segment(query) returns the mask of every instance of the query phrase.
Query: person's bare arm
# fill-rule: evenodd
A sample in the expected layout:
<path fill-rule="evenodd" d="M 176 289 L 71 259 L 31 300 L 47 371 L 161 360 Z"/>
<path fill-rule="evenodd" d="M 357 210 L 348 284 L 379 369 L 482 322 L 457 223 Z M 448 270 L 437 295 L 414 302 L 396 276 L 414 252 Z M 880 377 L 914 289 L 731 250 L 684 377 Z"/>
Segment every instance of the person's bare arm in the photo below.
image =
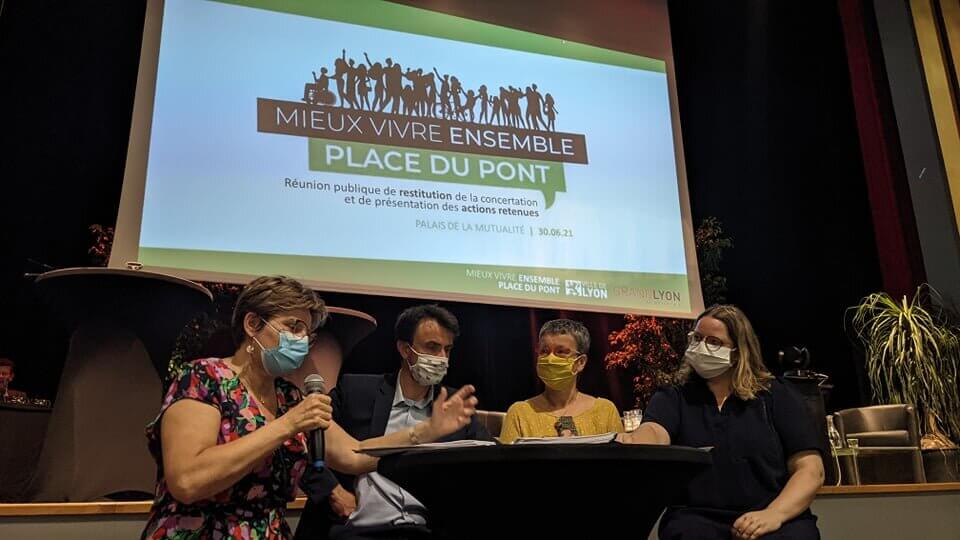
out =
<path fill-rule="evenodd" d="M 358 441 L 333 421 L 326 432 L 326 458 L 331 468 L 349 474 L 356 475 L 376 470 L 378 459 L 358 452 L 359 449 L 387 446 L 399 446 L 408 445 L 415 441 L 423 443 L 435 441 L 468 425 L 476 409 L 477 399 L 473 397 L 474 387 L 467 384 L 448 399 L 446 389 L 441 389 L 439 396 L 434 401 L 431 417 L 425 421 L 420 422 L 412 428 L 395 432 L 384 436 Z"/>
<path fill-rule="evenodd" d="M 671 444 L 670 436 L 666 429 L 656 422 L 644 422 L 635 431 L 628 433 L 621 433 L 616 436 L 616 441 L 626 444 L 652 444 L 667 445 Z"/>
<path fill-rule="evenodd" d="M 247 435 L 225 444 L 216 444 L 221 418 L 219 410 L 208 404 L 190 399 L 179 400 L 164 412 L 161 422 L 161 438 L 164 473 L 169 489 L 175 499 L 188 504 L 210 497 L 228 488 L 255 469 L 281 444 L 298 433 L 329 426 L 332 410 L 329 396 L 313 395 L 307 397 L 284 415 Z"/>
<path fill-rule="evenodd" d="M 783 523 L 795 518 L 810 506 L 824 480 L 824 467 L 819 453 L 815 451 L 802 451 L 791 456 L 788 461 L 789 479 L 779 495 L 763 510 L 745 513 L 734 522 L 732 533 L 736 539 L 754 540 L 779 529 Z"/>

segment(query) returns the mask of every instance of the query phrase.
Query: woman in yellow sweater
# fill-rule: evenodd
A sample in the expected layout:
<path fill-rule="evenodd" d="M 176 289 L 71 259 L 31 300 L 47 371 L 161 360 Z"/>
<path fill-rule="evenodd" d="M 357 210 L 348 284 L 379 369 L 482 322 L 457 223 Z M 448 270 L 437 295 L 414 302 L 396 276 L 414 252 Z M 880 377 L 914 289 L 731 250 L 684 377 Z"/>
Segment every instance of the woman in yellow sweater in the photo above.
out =
<path fill-rule="evenodd" d="M 623 431 L 623 425 L 615 405 L 608 400 L 591 396 L 580 392 L 577 387 L 577 376 L 584 369 L 590 344 L 589 332 L 582 323 L 566 319 L 550 320 L 542 326 L 539 335 L 537 374 L 545 386 L 544 392 L 530 399 L 513 404 L 507 412 L 499 439 L 503 444 L 509 444 L 521 437 L 551 437 L 580 435 L 584 436 Z"/>

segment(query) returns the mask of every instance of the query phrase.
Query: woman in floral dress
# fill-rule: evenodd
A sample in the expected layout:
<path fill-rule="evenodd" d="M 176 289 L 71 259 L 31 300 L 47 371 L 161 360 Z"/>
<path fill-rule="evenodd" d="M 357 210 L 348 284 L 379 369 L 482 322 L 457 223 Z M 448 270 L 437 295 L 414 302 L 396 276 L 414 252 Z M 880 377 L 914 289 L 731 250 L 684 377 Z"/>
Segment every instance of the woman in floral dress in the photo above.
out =
<path fill-rule="evenodd" d="M 281 378 L 303 364 L 312 334 L 327 316 L 325 306 L 316 293 L 294 280 L 282 277 L 261 277 L 247 285 L 239 297 L 232 319 L 236 350 L 232 357 L 199 359 L 187 364 L 168 390 L 157 418 L 147 428 L 148 445 L 158 464 L 156 496 L 142 537 L 152 539 L 268 539 L 291 538 L 291 531 L 284 517 L 286 504 L 294 498 L 296 487 L 309 462 L 305 434 L 315 429 L 326 429 L 326 462 L 331 467 L 353 475 L 375 470 L 377 460 L 353 451 L 363 447 L 433 441 L 468 424 L 477 404 L 468 385 L 449 398 L 436 400 L 432 417 L 411 429 L 359 443 L 331 421 L 330 397 L 318 394 L 302 397 L 295 386 Z"/>

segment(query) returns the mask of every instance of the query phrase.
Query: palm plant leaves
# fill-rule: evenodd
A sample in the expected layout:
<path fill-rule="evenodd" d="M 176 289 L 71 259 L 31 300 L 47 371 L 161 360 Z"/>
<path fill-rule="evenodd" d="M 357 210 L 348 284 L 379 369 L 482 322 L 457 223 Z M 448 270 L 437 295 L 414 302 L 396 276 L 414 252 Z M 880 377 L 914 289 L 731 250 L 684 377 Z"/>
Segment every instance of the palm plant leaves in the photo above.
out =
<path fill-rule="evenodd" d="M 853 313 L 853 329 L 865 348 L 867 373 L 874 399 L 881 403 L 904 403 L 915 404 L 922 416 L 932 414 L 936 421 L 936 426 L 922 426 L 923 430 L 940 429 L 955 441 L 960 440 L 960 393 L 958 389 L 958 371 L 960 367 L 960 335 L 957 330 L 945 323 L 942 316 L 925 307 L 932 304 L 928 287 L 922 285 L 910 300 L 905 297 L 899 302 L 882 292 L 869 295 L 851 309 Z"/>

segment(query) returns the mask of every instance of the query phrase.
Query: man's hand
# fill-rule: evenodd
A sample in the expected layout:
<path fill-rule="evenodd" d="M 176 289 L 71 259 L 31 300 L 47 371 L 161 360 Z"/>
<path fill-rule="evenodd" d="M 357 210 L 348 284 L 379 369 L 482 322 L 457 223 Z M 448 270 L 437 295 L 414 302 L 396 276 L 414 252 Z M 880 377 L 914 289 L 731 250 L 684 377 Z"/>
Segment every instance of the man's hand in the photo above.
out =
<path fill-rule="evenodd" d="M 455 432 L 471 423 L 471 417 L 475 414 L 478 401 L 474 395 L 475 389 L 472 385 L 465 385 L 448 399 L 446 388 L 441 388 L 439 395 L 434 400 L 431 418 L 427 421 L 433 440 L 438 439 Z"/>
<path fill-rule="evenodd" d="M 343 518 L 347 518 L 356 510 L 357 506 L 356 498 L 353 494 L 346 490 L 342 486 L 337 485 L 330 494 L 329 499 L 329 503 L 332 510 L 339 516 Z"/>

